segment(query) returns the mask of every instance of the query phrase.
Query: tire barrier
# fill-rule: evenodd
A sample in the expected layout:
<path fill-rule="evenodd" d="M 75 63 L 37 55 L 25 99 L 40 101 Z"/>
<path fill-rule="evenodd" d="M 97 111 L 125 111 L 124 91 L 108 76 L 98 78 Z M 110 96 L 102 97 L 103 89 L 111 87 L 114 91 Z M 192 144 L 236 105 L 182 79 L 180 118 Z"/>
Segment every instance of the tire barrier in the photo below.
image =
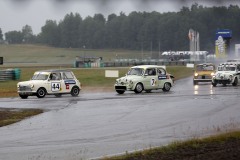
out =
<path fill-rule="evenodd" d="M 21 70 L 18 68 L 14 68 L 16 69 L 10 69 L 0 70 L 0 81 L 17 80 L 19 80 L 21 75 Z"/>

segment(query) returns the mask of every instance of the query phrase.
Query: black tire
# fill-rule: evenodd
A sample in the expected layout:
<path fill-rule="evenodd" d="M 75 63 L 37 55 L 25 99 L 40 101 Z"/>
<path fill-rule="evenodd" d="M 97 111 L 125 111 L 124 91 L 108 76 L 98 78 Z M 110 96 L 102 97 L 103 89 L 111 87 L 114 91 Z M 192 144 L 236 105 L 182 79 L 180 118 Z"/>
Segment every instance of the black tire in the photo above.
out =
<path fill-rule="evenodd" d="M 63 94 L 54 94 L 56 98 L 57 96 L 58 98 L 63 96 L 61 95 Z"/>
<path fill-rule="evenodd" d="M 27 99 L 28 97 L 28 95 L 24 95 L 20 94 L 18 95 L 23 99 Z"/>
<path fill-rule="evenodd" d="M 47 93 L 45 88 L 39 88 L 36 94 L 37 97 L 40 98 L 44 98 L 46 94 Z"/>
<path fill-rule="evenodd" d="M 234 80 L 234 83 L 232 83 L 233 86 L 237 86 L 238 82 L 237 76 Z"/>
<path fill-rule="evenodd" d="M 167 82 L 164 84 L 164 86 L 162 90 L 165 92 L 166 92 L 170 91 L 171 87 L 171 84 Z"/>
<path fill-rule="evenodd" d="M 196 85 L 198 85 L 198 82 L 194 80 L 193 79 L 193 84 Z"/>
<path fill-rule="evenodd" d="M 217 86 L 217 83 L 213 82 L 212 81 L 212 86 L 215 87 Z"/>
<path fill-rule="evenodd" d="M 122 94 L 126 91 L 124 90 L 117 90 L 116 91 L 118 94 Z"/>
<path fill-rule="evenodd" d="M 78 96 L 80 92 L 80 89 L 76 86 L 74 86 L 71 91 L 71 95 L 74 97 Z"/>
<path fill-rule="evenodd" d="M 134 91 L 136 93 L 141 93 L 143 90 L 144 89 L 142 84 L 141 83 L 137 83 L 135 88 Z"/>

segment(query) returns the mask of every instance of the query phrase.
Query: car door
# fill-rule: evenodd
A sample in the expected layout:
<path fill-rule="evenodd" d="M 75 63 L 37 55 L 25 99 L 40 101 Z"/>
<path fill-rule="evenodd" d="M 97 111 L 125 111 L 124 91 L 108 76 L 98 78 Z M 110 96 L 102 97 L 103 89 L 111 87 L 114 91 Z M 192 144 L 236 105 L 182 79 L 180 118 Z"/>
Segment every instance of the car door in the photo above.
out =
<path fill-rule="evenodd" d="M 158 78 L 156 72 L 156 68 L 147 68 L 145 71 L 144 78 L 144 83 L 143 81 L 144 87 L 145 90 L 151 89 L 155 89 L 158 88 Z"/>
<path fill-rule="evenodd" d="M 167 78 L 166 71 L 164 68 L 157 68 L 157 73 L 158 79 L 157 77 L 158 84 L 158 88 L 163 88 L 165 82 Z"/>
<path fill-rule="evenodd" d="M 48 93 L 54 93 L 58 94 L 56 93 L 60 93 L 64 92 L 62 90 L 63 85 L 62 87 L 63 83 L 62 85 L 63 82 L 62 77 L 60 72 L 53 72 L 50 74 L 49 83 L 50 81 L 49 85 L 49 89 Z"/>

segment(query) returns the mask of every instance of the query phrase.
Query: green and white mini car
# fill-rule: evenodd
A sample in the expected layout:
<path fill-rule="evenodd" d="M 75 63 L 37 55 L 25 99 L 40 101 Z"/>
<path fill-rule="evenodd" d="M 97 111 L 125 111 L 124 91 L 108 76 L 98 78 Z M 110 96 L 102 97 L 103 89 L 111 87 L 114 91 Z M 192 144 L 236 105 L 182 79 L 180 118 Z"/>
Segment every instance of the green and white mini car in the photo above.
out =
<path fill-rule="evenodd" d="M 36 96 L 39 98 L 43 98 L 47 94 L 51 94 L 57 96 L 55 97 L 59 97 L 63 94 L 70 94 L 73 96 L 78 96 L 81 89 L 81 85 L 79 81 L 76 78 L 72 71 L 68 70 L 45 70 L 41 71 L 36 71 L 31 79 L 32 80 L 20 82 L 17 84 L 18 92 L 19 96 L 23 99 L 29 98 L 27 97 L 30 96 Z"/>
<path fill-rule="evenodd" d="M 212 84 L 214 87 L 218 84 L 223 84 L 221 85 L 226 86 L 228 84 L 232 84 L 233 86 L 237 86 L 240 78 L 240 63 L 238 62 L 224 62 L 226 63 L 219 64 L 216 72 L 212 78 Z"/>
<path fill-rule="evenodd" d="M 161 89 L 166 92 L 170 90 L 173 85 L 172 75 L 168 74 L 164 68 L 165 67 L 154 65 L 143 65 L 141 66 L 137 66 L 131 67 L 125 77 L 122 77 L 118 79 L 116 79 L 115 88 L 116 92 L 120 94 L 122 94 L 126 91 L 133 91 L 136 93 L 140 93 L 144 90 L 147 92 L 151 92 L 151 90 L 154 90 Z"/>

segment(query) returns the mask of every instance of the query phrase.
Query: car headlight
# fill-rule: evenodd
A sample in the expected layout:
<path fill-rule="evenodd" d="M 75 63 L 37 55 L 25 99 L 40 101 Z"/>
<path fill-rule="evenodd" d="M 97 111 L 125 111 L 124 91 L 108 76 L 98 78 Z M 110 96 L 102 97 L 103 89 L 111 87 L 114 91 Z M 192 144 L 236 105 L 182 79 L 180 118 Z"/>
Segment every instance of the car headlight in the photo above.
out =
<path fill-rule="evenodd" d="M 34 88 L 34 84 L 31 84 L 30 87 L 33 88 Z"/>
<path fill-rule="evenodd" d="M 213 73 L 212 71 L 211 76 L 214 76 L 214 72 Z"/>
<path fill-rule="evenodd" d="M 194 76 L 198 76 L 198 73 L 195 73 Z"/>
<path fill-rule="evenodd" d="M 229 77 L 229 80 L 232 80 L 233 76 L 231 74 Z"/>

